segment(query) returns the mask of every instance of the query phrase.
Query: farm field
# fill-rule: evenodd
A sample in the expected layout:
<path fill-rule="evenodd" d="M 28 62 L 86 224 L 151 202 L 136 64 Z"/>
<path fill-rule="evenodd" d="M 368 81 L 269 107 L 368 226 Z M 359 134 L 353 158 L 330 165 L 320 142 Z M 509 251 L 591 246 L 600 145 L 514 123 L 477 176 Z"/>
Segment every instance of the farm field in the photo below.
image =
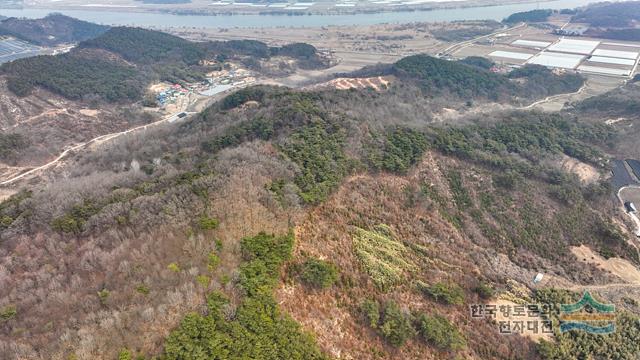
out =
<path fill-rule="evenodd" d="M 41 54 L 44 49 L 40 47 L 27 43 L 27 42 L 9 37 L 5 37 L 0 39 L 0 64 L 14 60 L 27 57 L 34 56 Z"/>
<path fill-rule="evenodd" d="M 481 56 L 486 57 L 503 66 L 521 66 L 527 64 L 536 64 L 541 65 L 562 71 L 575 71 L 588 75 L 595 75 L 625 78 L 631 78 L 637 73 L 638 63 L 640 59 L 640 43 L 625 41 L 613 41 L 583 37 L 570 37 L 551 34 L 546 30 L 539 29 L 528 26 L 500 36 L 491 38 L 463 48 L 450 55 L 456 58 L 463 58 L 469 56 Z"/>

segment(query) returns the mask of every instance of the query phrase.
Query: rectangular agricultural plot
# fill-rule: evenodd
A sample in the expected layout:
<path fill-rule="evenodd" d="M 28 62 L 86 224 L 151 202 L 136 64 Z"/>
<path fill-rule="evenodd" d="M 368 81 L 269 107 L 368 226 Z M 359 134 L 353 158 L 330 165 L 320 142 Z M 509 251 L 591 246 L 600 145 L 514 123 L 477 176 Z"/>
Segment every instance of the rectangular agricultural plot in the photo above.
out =
<path fill-rule="evenodd" d="M 0 63 L 7 62 L 22 58 L 34 56 L 39 55 L 42 49 L 34 45 L 25 42 L 20 40 L 4 39 L 6 40 L 0 40 Z"/>
<path fill-rule="evenodd" d="M 552 51 L 572 53 L 579 54 L 590 54 L 601 42 L 597 41 L 579 40 L 569 39 L 561 39 L 559 42 L 552 45 L 547 49 Z"/>
<path fill-rule="evenodd" d="M 512 43 L 512 45 L 519 46 L 529 47 L 538 48 L 545 48 L 550 45 L 551 45 L 551 42 L 538 41 L 528 40 L 517 40 Z"/>
<path fill-rule="evenodd" d="M 549 67 L 563 68 L 568 69 L 575 69 L 585 57 L 581 55 L 549 52 L 542 52 L 537 56 L 529 60 L 528 63 L 533 64 L 541 65 Z"/>
<path fill-rule="evenodd" d="M 638 56 L 638 52 L 626 51 L 612 50 L 600 49 L 596 49 L 593 53 L 593 55 L 608 57 L 622 58 L 627 59 L 636 59 Z"/>
<path fill-rule="evenodd" d="M 604 41 L 603 45 L 617 46 L 626 47 L 636 48 L 640 48 L 640 45 L 625 43 L 624 43 L 605 42 Z"/>
<path fill-rule="evenodd" d="M 624 76 L 628 76 L 632 70 L 624 69 L 617 69 L 604 67 L 590 66 L 586 65 L 582 65 L 577 68 L 577 70 L 585 72 L 600 74 L 609 75 Z"/>
<path fill-rule="evenodd" d="M 503 51 L 495 51 L 491 53 L 490 52 L 489 56 L 494 57 L 511 59 L 526 60 L 530 59 L 532 56 L 532 54 L 515 52 Z"/>
<path fill-rule="evenodd" d="M 635 65 L 635 60 L 629 59 L 618 58 L 599 56 L 591 56 L 588 60 L 591 62 L 602 63 L 607 64 L 626 65 L 631 66 Z"/>

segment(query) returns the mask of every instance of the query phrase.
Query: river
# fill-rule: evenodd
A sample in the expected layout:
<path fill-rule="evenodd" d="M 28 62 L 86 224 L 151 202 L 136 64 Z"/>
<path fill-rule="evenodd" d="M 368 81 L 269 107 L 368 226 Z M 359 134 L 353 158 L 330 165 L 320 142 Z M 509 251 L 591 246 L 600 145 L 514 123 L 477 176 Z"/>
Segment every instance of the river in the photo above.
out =
<path fill-rule="evenodd" d="M 219 28 L 244 27 L 248 28 L 269 27 L 313 27 L 335 25 L 368 25 L 388 23 L 430 22 L 465 20 L 501 20 L 512 13 L 530 10 L 538 8 L 554 9 L 573 8 L 599 1 L 597 0 L 555 0 L 546 2 L 475 7 L 442 9 L 427 11 L 397 12 L 385 12 L 369 14 L 320 15 L 270 15 L 248 14 L 224 15 L 182 15 L 163 13 L 126 11 L 79 10 L 19 9 L 0 9 L 0 15 L 12 17 L 38 18 L 43 17 L 52 12 L 62 13 L 69 16 L 99 24 L 112 25 L 123 25 L 160 28 L 173 27 Z"/>

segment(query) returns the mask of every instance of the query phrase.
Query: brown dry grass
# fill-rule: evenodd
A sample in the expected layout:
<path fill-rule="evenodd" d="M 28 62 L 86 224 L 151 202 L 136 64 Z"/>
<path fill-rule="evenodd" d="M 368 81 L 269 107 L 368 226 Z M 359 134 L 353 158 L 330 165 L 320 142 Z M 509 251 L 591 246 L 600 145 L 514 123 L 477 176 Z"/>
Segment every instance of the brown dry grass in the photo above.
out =
<path fill-rule="evenodd" d="M 640 285 L 640 270 L 628 261 L 620 258 L 612 258 L 606 259 L 596 253 L 591 249 L 584 245 L 576 247 L 572 247 L 571 251 L 576 257 L 580 261 L 593 264 L 602 269 L 618 277 L 624 281 L 632 284 L 636 284 Z"/>
<path fill-rule="evenodd" d="M 166 193 L 139 197 L 133 207 L 140 209 L 131 215 L 131 226 L 107 226 L 119 212 L 117 208 L 107 210 L 90 221 L 89 228 L 98 229 L 80 235 L 52 233 L 47 227 L 3 240 L 0 250 L 0 308 L 13 303 L 18 311 L 16 318 L 0 325 L 0 353 L 11 359 L 67 359 L 72 353 L 79 359 L 111 359 L 124 347 L 147 354 L 157 354 L 162 348 L 163 340 L 189 311 L 202 311 L 206 293 L 212 289 L 222 289 L 233 297 L 238 295 L 233 284 L 240 259 L 239 243 L 241 238 L 263 231 L 284 234 L 295 219 L 296 207 L 289 213 L 271 199 L 265 187 L 284 166 L 266 144 L 252 144 L 244 147 L 226 150 L 220 153 L 217 175 L 201 179 L 201 184 L 212 191 L 206 203 L 187 189 L 172 188 Z M 197 230 L 197 220 L 202 214 L 219 219 L 221 224 L 217 229 L 208 231 Z M 220 265 L 211 273 L 207 268 L 207 255 L 216 248 L 215 238 L 221 240 Z M 212 277 L 206 289 L 195 280 L 200 273 Z M 100 303 L 97 293 L 104 288 L 110 292 L 105 304 Z M 142 284 L 148 287 L 150 293 L 146 296 L 135 289 Z M 171 263 L 177 264 L 181 271 L 175 272 L 167 267 Z M 232 281 L 224 286 L 223 277 L 230 277 Z M 50 198 L 44 206 L 58 201 Z"/>
<path fill-rule="evenodd" d="M 296 228 L 296 243 L 295 257 L 298 261 L 308 256 L 330 260 L 336 264 L 341 274 L 340 287 L 323 291 L 311 290 L 295 282 L 290 282 L 279 289 L 277 296 L 283 309 L 316 335 L 319 343 L 333 357 L 344 359 L 439 359 L 448 356 L 427 345 L 418 337 L 399 349 L 393 348 L 365 324 L 356 309 L 365 298 L 376 298 L 383 301 L 393 299 L 406 308 L 415 311 L 443 314 L 464 332 L 469 342 L 468 348 L 460 353 L 471 359 L 509 358 L 517 353 L 526 354 L 530 343 L 517 337 L 500 338 L 494 325 L 487 322 L 470 320 L 466 306 L 448 306 L 435 303 L 416 291 L 414 281 L 420 280 L 430 284 L 440 281 L 454 281 L 467 290 L 467 304 L 480 301 L 470 289 L 480 274 L 491 270 L 478 267 L 473 258 L 476 251 L 483 251 L 467 239 L 428 203 L 407 205 L 407 189 L 426 183 L 438 188 L 447 196 L 446 185 L 436 159 L 429 153 L 420 165 L 411 173 L 403 177 L 383 174 L 354 176 L 348 179 L 330 199 L 310 212 Z M 354 252 L 352 238 L 356 227 L 369 229 L 378 224 L 387 224 L 404 244 L 410 246 L 420 245 L 424 253 L 411 252 L 411 261 L 417 265 L 417 269 L 408 274 L 407 281 L 386 292 L 379 290 L 363 270 Z M 486 341 L 505 346 L 487 346 Z M 489 340 L 480 341 L 479 334 Z"/>
<path fill-rule="evenodd" d="M 563 154 L 560 163 L 561 169 L 569 173 L 576 175 L 582 183 L 589 184 L 597 182 L 601 177 L 600 171 L 593 166 L 580 161 L 574 158 L 564 155 Z"/>

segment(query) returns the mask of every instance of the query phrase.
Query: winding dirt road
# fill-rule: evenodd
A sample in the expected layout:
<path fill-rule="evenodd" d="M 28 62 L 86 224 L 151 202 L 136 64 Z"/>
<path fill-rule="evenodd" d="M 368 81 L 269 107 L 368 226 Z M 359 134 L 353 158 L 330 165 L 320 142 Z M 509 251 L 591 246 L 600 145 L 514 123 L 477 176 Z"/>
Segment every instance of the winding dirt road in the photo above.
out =
<path fill-rule="evenodd" d="M 524 109 L 522 110 L 530 109 L 539 105 L 557 100 L 558 99 L 563 99 L 561 98 L 566 97 L 568 98 L 572 96 L 581 94 L 583 92 L 587 89 L 588 85 L 588 80 L 585 80 L 585 81 L 582 87 L 578 90 L 574 92 L 570 93 L 566 93 L 558 94 L 546 97 L 546 98 L 535 102 L 529 105 L 523 107 L 517 108 L 520 109 Z"/>
<path fill-rule="evenodd" d="M 119 132 L 101 135 L 85 142 L 67 148 L 53 160 L 45 164 L 29 170 L 4 181 L 0 182 L 0 185 L 8 185 L 29 175 L 48 168 L 58 163 L 70 153 L 76 150 L 83 148 L 92 144 L 98 144 L 132 132 L 155 126 L 166 122 L 170 122 L 178 117 L 176 116 L 183 111 L 175 113 L 155 122 L 138 126 Z M 188 116 L 196 113 L 194 112 L 187 112 Z"/>

